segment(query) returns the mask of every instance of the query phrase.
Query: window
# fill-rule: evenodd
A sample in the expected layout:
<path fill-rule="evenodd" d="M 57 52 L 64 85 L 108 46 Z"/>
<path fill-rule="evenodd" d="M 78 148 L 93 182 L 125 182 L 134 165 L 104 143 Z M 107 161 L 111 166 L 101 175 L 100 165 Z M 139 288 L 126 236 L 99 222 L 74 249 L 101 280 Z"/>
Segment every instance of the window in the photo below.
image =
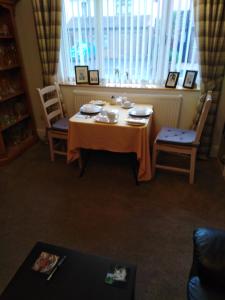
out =
<path fill-rule="evenodd" d="M 193 0 L 82 0 L 63 0 L 62 31 L 62 38 L 60 55 L 59 76 L 62 81 L 74 81 L 74 65 L 88 65 L 90 69 L 98 69 L 100 72 L 100 79 L 107 83 L 114 83 L 118 82 L 125 83 L 152 84 L 160 85 L 164 84 L 169 71 L 174 72 L 180 72 L 180 80 L 182 81 L 185 75 L 186 70 L 198 70 L 198 64 L 197 49 L 194 30 Z"/>

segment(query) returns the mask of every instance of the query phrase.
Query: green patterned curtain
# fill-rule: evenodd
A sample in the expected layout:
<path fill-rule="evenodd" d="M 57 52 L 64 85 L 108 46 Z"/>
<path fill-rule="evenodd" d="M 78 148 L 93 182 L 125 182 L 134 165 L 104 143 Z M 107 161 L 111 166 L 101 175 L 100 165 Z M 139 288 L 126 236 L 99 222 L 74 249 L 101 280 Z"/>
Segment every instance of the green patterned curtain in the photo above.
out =
<path fill-rule="evenodd" d="M 194 0 L 195 22 L 196 29 L 199 47 L 201 76 L 202 80 L 201 85 L 201 91 L 204 95 L 208 90 L 213 90 L 213 101 L 202 136 L 199 151 L 200 157 L 206 157 L 209 155 L 214 127 L 218 105 L 219 103 L 223 80 L 225 72 L 225 0 Z M 221 99 L 221 101 L 225 101 L 225 99 Z"/>
<path fill-rule="evenodd" d="M 44 84 L 45 85 L 53 84 L 56 79 L 57 68 L 59 59 L 60 42 L 61 34 L 61 0 L 33 0 L 33 8 L 37 35 L 38 41 L 41 60 Z"/>

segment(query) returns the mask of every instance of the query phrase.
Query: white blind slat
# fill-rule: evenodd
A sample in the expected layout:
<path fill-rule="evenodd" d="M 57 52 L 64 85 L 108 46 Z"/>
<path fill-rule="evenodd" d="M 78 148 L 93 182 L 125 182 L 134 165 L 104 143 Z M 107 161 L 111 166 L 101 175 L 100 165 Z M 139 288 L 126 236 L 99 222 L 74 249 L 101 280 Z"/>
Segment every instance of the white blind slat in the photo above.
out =
<path fill-rule="evenodd" d="M 126 83 L 128 78 L 130 83 L 164 84 L 169 71 L 176 71 L 180 72 L 180 82 L 182 82 L 186 70 L 198 70 L 198 51 L 194 31 L 193 0 L 120 0 L 62 0 L 62 26 L 59 69 L 59 78 L 65 81 L 69 81 L 74 80 L 74 65 L 88 65 L 90 69 L 98 69 L 100 72 L 100 77 L 106 81 L 113 83 L 117 82 Z"/>

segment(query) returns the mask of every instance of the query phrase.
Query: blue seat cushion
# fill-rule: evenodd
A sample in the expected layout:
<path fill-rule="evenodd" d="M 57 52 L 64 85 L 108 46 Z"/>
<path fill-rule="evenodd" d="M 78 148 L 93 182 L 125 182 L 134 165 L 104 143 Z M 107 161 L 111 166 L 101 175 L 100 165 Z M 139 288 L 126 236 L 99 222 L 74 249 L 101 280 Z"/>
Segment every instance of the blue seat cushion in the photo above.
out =
<path fill-rule="evenodd" d="M 52 124 L 52 129 L 62 131 L 68 131 L 69 126 L 69 122 L 68 118 L 63 118 L 56 121 L 56 122 Z"/>
<path fill-rule="evenodd" d="M 156 141 L 160 143 L 160 142 L 174 144 L 181 144 L 192 145 L 195 140 L 196 136 L 196 132 L 192 130 L 185 130 L 176 128 L 164 127 L 160 130 L 160 131 L 156 139 Z"/>

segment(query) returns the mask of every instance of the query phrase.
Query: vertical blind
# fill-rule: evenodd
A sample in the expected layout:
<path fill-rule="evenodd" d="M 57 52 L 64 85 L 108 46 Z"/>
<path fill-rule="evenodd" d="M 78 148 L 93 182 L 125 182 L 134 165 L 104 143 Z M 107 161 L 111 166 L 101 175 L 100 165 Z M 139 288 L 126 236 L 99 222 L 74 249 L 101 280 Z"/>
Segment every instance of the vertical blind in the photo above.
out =
<path fill-rule="evenodd" d="M 152 84 L 160 85 L 164 84 L 169 71 L 180 72 L 180 82 L 182 82 L 186 70 L 198 70 L 198 63 L 197 48 L 194 28 L 193 5 L 193 0 L 80 0 L 63 0 L 62 32 L 59 69 L 59 80 L 66 82 L 74 81 L 74 65 L 86 65 L 91 69 L 98 69 L 100 72 L 100 78 L 102 82 L 109 83 L 123 83 Z"/>

